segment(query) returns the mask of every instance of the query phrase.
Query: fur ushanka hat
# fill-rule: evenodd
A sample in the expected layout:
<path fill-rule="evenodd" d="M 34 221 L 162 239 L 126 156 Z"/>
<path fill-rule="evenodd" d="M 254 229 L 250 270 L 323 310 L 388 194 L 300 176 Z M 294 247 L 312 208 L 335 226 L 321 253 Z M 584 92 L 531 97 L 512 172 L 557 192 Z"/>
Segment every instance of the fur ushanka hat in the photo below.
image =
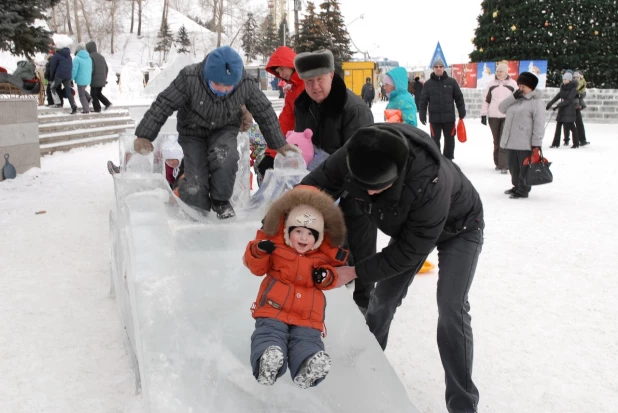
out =
<path fill-rule="evenodd" d="M 312 52 L 304 52 L 297 55 L 294 60 L 294 65 L 299 77 L 303 80 L 318 76 L 335 71 L 334 62 L 334 56 L 330 50 L 325 49 Z"/>
<path fill-rule="evenodd" d="M 314 187 L 303 185 L 299 185 L 278 198 L 269 208 L 263 223 L 263 230 L 266 234 L 274 236 L 279 230 L 283 230 L 285 243 L 290 246 L 289 233 L 289 227 L 305 227 L 313 233 L 318 233 L 313 250 L 318 250 L 326 237 L 332 246 L 342 246 L 345 239 L 345 225 L 342 212 L 330 196 Z M 283 228 L 280 228 L 283 219 Z"/>

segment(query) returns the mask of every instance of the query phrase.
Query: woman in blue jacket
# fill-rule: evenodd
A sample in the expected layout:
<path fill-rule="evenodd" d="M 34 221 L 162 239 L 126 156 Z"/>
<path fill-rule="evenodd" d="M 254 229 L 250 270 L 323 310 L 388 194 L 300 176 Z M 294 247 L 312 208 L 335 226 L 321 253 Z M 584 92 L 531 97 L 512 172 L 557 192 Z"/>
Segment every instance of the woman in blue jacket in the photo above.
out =
<path fill-rule="evenodd" d="M 408 78 L 407 71 L 402 67 L 397 67 L 386 73 L 383 80 L 386 93 L 389 99 L 389 102 L 386 109 L 392 109 L 401 110 L 402 116 L 402 122 L 417 127 L 417 109 L 414 98 L 415 97 L 408 92 Z"/>
<path fill-rule="evenodd" d="M 82 113 L 89 113 L 89 103 L 91 99 L 90 95 L 86 92 L 86 87 L 90 85 L 92 77 L 93 69 L 92 59 L 91 58 L 83 43 L 79 43 L 76 47 L 76 54 L 73 60 L 72 73 L 72 78 L 77 85 L 79 99 L 83 108 Z"/>

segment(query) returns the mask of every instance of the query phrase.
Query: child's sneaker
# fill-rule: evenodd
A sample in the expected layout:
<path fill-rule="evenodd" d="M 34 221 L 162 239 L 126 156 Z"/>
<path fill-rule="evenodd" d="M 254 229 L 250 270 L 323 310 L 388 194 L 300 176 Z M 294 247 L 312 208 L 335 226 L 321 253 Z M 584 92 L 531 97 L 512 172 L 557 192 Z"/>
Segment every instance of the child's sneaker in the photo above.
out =
<path fill-rule="evenodd" d="M 112 161 L 108 161 L 107 164 L 107 168 L 109 173 L 112 175 L 120 173 L 120 168 L 115 165 L 114 164 Z"/>
<path fill-rule="evenodd" d="M 294 381 L 300 388 L 305 389 L 310 387 L 318 380 L 326 376 L 329 372 L 331 365 L 331 360 L 329 355 L 325 351 L 321 351 L 304 361 L 297 375 L 294 379 Z"/>
<path fill-rule="evenodd" d="M 219 201 L 212 199 L 212 208 L 217 214 L 218 219 L 224 219 L 231 218 L 235 216 L 235 212 L 231 205 L 229 201 Z"/>
<path fill-rule="evenodd" d="M 274 385 L 279 371 L 283 364 L 284 358 L 283 352 L 279 346 L 269 346 L 264 352 L 260 358 L 259 373 L 257 379 L 258 383 L 270 386 Z"/>

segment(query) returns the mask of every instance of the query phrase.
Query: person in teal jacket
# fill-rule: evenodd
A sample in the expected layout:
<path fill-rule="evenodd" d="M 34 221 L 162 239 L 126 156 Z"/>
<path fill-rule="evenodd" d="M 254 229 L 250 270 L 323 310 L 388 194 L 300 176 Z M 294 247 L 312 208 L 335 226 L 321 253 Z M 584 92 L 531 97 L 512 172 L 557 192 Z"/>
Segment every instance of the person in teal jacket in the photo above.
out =
<path fill-rule="evenodd" d="M 90 85 L 92 79 L 93 67 L 92 60 L 83 43 L 79 43 L 76 47 L 76 54 L 73 60 L 72 73 L 72 78 L 77 85 L 79 99 L 83 108 L 82 113 L 90 113 L 89 103 L 92 99 L 85 88 Z"/>
<path fill-rule="evenodd" d="M 402 67 L 397 67 L 387 72 L 384 78 L 385 90 L 389 98 L 389 102 L 386 109 L 392 109 L 401 110 L 403 123 L 417 126 L 417 109 L 414 98 L 415 97 L 408 92 L 408 77 L 406 69 Z"/>

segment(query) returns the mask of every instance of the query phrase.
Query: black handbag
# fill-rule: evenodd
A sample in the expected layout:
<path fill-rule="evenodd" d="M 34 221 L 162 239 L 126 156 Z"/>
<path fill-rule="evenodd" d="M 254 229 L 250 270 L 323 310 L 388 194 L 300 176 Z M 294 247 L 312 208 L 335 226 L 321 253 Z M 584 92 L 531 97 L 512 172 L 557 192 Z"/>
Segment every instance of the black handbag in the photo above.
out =
<path fill-rule="evenodd" d="M 546 160 L 543 156 L 542 150 L 540 152 L 540 161 L 537 163 L 532 163 L 530 158 L 528 164 L 523 166 L 521 172 L 523 178 L 526 186 L 530 186 L 541 185 L 553 182 L 553 175 L 549 168 L 552 163 Z M 528 157 L 531 158 L 532 156 Z"/>

